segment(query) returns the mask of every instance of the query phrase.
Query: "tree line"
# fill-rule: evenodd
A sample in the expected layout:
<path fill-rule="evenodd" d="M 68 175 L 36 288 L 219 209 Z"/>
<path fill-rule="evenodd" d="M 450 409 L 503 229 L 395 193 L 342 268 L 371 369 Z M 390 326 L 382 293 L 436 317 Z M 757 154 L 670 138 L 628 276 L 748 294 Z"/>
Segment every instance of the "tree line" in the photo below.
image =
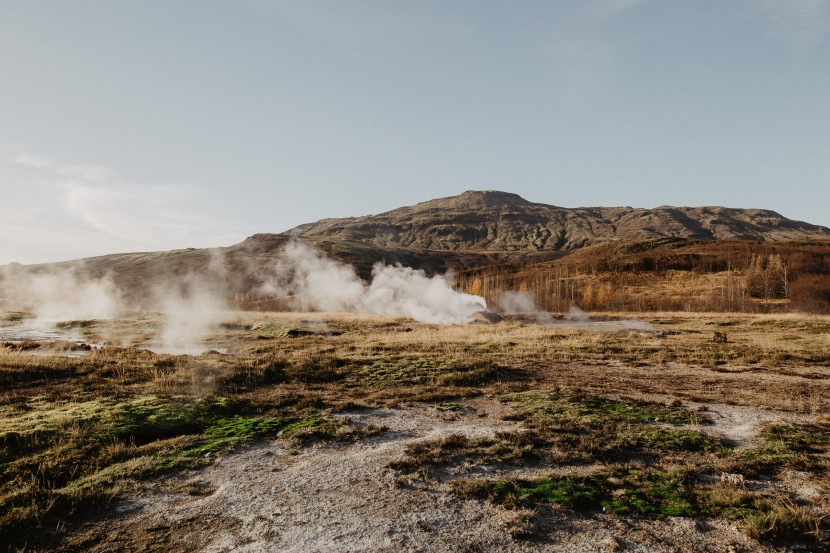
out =
<path fill-rule="evenodd" d="M 672 311 L 787 312 L 830 313 L 830 242 L 708 242 L 677 239 L 661 239 L 641 242 L 607 244 L 578 251 L 555 261 L 521 267 L 502 265 L 486 267 L 460 273 L 456 277 L 458 288 L 482 296 L 491 303 L 507 290 L 530 293 L 539 308 L 555 312 L 566 311 L 574 305 L 586 310 L 627 311 Z"/>

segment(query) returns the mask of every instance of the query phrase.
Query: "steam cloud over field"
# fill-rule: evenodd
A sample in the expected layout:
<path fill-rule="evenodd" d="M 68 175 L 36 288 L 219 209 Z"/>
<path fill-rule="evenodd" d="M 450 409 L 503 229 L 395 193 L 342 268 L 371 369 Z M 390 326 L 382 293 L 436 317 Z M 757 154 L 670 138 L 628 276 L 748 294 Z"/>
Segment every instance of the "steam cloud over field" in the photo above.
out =
<path fill-rule="evenodd" d="M 69 319 L 87 319 L 110 318 L 114 315 L 119 303 L 119 294 L 112 280 L 108 278 L 92 279 L 81 279 L 74 268 L 61 271 L 32 274 L 17 266 L 0 268 L 0 307 L 10 310 L 26 311 L 34 314 L 37 324 L 46 324 Z"/>
<path fill-rule="evenodd" d="M 203 341 L 219 318 L 227 311 L 230 283 L 235 276 L 229 272 L 220 254 L 212 257 L 205 271 L 180 275 L 158 275 L 143 297 L 127 299 L 110 277 L 85 278 L 82 264 L 55 268 L 11 266 L 0 267 L 0 310 L 23 311 L 33 314 L 32 326 L 48 326 L 58 321 L 115 318 L 123 310 L 153 311 L 164 315 L 166 322 L 157 335 L 158 350 L 174 353 L 196 353 L 204 349 Z M 265 296 L 285 299 L 290 308 L 300 311 L 350 312 L 409 317 L 420 322 L 443 324 L 464 323 L 472 313 L 487 308 L 483 298 L 454 290 L 449 279 L 442 276 L 429 277 L 422 271 L 397 265 L 391 266 L 378 263 L 373 268 L 371 282 L 367 283 L 358 277 L 353 267 L 327 257 L 324 253 L 298 241 L 291 241 L 266 274 L 256 275 L 261 283 L 260 293 Z"/>
<path fill-rule="evenodd" d="M 266 284 L 262 290 L 270 295 L 288 296 L 296 309 L 304 311 L 311 310 L 322 311 L 368 313 L 395 316 L 408 316 L 420 322 L 433 323 L 464 323 L 472 313 L 487 308 L 483 297 L 459 292 L 453 289 L 447 278 L 441 276 L 427 277 L 423 271 L 397 265 L 391 266 L 380 263 L 374 264 L 371 283 L 367 284 L 356 275 L 354 268 L 329 258 L 323 253 L 297 241 L 288 244 L 277 265 L 276 278 Z"/>

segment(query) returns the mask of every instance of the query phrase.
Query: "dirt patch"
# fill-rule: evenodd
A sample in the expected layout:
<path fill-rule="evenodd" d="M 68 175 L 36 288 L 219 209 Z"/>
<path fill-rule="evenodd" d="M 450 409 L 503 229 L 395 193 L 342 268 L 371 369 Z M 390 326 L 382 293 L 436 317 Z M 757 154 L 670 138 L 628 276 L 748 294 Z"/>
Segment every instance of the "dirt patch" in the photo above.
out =
<path fill-rule="evenodd" d="M 239 453 L 223 456 L 213 467 L 167 481 L 167 491 L 119 505 L 123 512 L 119 518 L 88 526 L 76 536 L 71 546 L 83 545 L 88 551 L 106 551 L 126 542 L 172 551 L 185 542 L 190 548 L 211 552 L 238 551 L 518 551 L 714 551 L 775 551 L 755 543 L 732 524 L 722 521 L 671 519 L 661 521 L 633 520 L 601 514 L 587 518 L 559 508 L 533 515 L 543 518 L 544 539 L 517 540 L 510 534 L 523 514 L 482 502 L 462 500 L 448 493 L 440 481 L 427 486 L 400 480 L 386 465 L 401 458 L 407 445 L 454 435 L 489 438 L 498 432 L 517 431 L 519 423 L 499 419 L 506 407 L 494 399 L 480 398 L 473 402 L 445 405 L 416 405 L 401 409 L 376 410 L 347 415 L 355 425 L 371 424 L 388 428 L 383 435 L 343 447 L 318 446 L 295 453 L 279 442 L 261 445 Z"/>
<path fill-rule="evenodd" d="M 753 407 L 719 404 L 698 404 L 690 403 L 690 408 L 706 409 L 702 412 L 711 424 L 701 425 L 695 428 L 705 433 L 722 438 L 738 449 L 746 449 L 760 445 L 762 440 L 758 433 L 766 424 L 778 422 L 785 420 L 808 420 L 810 417 L 800 417 L 791 413 L 787 414 Z"/>

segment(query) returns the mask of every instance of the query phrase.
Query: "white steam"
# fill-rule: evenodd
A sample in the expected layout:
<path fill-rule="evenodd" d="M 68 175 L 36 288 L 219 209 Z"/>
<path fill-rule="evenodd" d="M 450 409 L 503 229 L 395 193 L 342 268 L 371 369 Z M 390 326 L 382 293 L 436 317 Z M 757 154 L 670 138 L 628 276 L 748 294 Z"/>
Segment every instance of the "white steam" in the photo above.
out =
<path fill-rule="evenodd" d="M 360 278 L 353 267 L 330 258 L 326 254 L 294 239 L 288 243 L 273 265 L 263 269 L 248 259 L 227 260 L 217 251 L 200 268 L 176 274 L 176 266 L 148 271 L 141 296 L 127 304 L 112 277 L 92 278 L 84 275 L 84 264 L 31 267 L 15 265 L 0 267 L 0 310 L 32 312 L 34 318 L 29 324 L 35 328 L 68 320 L 112 319 L 127 308 L 158 312 L 165 318 L 157 333 L 145 347 L 161 352 L 193 354 L 206 350 L 206 341 L 228 309 L 228 302 L 233 290 L 258 289 L 261 295 L 282 301 L 297 311 L 349 312 L 408 317 L 420 322 L 435 324 L 466 323 L 474 313 L 487 309 L 484 298 L 455 290 L 446 276 L 428 277 L 423 271 L 396 265 L 375 264 L 368 284 Z M 503 314 L 529 317 L 539 324 L 597 331 L 650 330 L 650 324 L 635 320 L 593 321 L 575 306 L 563 319 L 556 319 L 548 312 L 539 309 L 531 293 L 507 291 L 501 294 L 494 302 Z"/>
<path fill-rule="evenodd" d="M 591 319 L 583 310 L 576 306 L 571 306 L 568 313 L 564 318 L 567 321 L 579 323 L 584 323 L 591 322 Z"/>
<path fill-rule="evenodd" d="M 165 290 L 157 301 L 158 310 L 165 316 L 165 322 L 158 334 L 159 346 L 149 348 L 160 352 L 179 354 L 198 354 L 205 350 L 204 342 L 222 312 L 228 308 L 224 299 L 212 292 L 211 287 L 197 282 L 174 290 Z"/>
<path fill-rule="evenodd" d="M 147 297 L 141 298 L 140 305 L 127 304 L 111 277 L 93 278 L 83 276 L 83 264 L 71 266 L 40 267 L 36 269 L 15 265 L 0 267 L 0 311 L 16 311 L 28 313 L 32 316 L 24 322 L 26 327 L 37 330 L 47 329 L 62 321 L 111 320 L 118 318 L 126 308 L 137 308 L 157 312 L 165 316 L 154 340 L 159 346 L 149 346 L 154 350 L 172 353 L 198 353 L 204 349 L 203 343 L 219 313 L 226 308 L 225 297 L 216 284 L 216 270 L 207 270 L 207 276 L 184 275 L 159 278 L 151 287 Z M 113 339 L 117 343 L 129 342 L 129 338 L 117 333 L 110 334 L 106 325 L 98 325 L 97 330 L 105 340 Z"/>
<path fill-rule="evenodd" d="M 145 347 L 161 352 L 193 354 L 206 350 L 205 341 L 228 309 L 228 299 L 240 277 L 238 270 L 230 271 L 223 256 L 216 252 L 205 267 L 182 274 L 162 269 L 145 275 L 141 297 L 121 292 L 110 277 L 92 278 L 85 276 L 83 264 L 43 267 L 27 267 L 16 265 L 0 267 L 0 310 L 30 312 L 34 317 L 27 324 L 34 327 L 70 320 L 113 319 L 126 310 L 135 309 L 159 313 L 165 318 L 157 333 Z M 261 291 L 264 295 L 285 300 L 294 310 L 365 313 L 409 317 L 421 322 L 442 324 L 467 322 L 470 315 L 487 307 L 482 297 L 455 291 L 446 276 L 429 277 L 422 271 L 397 265 L 391 266 L 379 263 L 374 266 L 370 284 L 359 278 L 354 269 L 298 241 L 290 241 L 273 266 L 254 275 L 262 284 Z M 97 332 L 106 332 L 102 324 Z"/>
<path fill-rule="evenodd" d="M 470 315 L 486 308 L 486 302 L 482 297 L 455 291 L 446 277 L 439 276 L 427 277 L 423 271 L 396 265 L 392 266 L 378 263 L 373 266 L 371 283 L 367 284 L 359 278 L 352 267 L 329 258 L 323 253 L 294 240 L 287 245 L 277 264 L 277 277 L 263 286 L 263 291 L 269 294 L 288 296 L 293 307 L 303 311 L 315 310 L 322 311 L 366 313 L 395 316 L 406 316 L 420 322 L 445 324 L 466 322 Z"/>
<path fill-rule="evenodd" d="M 372 270 L 373 279 L 362 300 L 362 305 L 369 312 L 385 315 L 400 315 L 409 317 L 417 321 L 431 323 L 463 323 L 475 312 L 486 309 L 486 302 L 482 297 L 455 291 L 443 276 L 435 276 L 429 279 L 422 271 L 400 266 L 384 266 L 377 263 Z"/>
<path fill-rule="evenodd" d="M 94 279 L 82 279 L 74 268 L 34 273 L 25 272 L 19 267 L 13 265 L 0 268 L 0 307 L 6 310 L 32 313 L 34 317 L 32 325 L 40 327 L 60 321 L 86 319 L 107 319 L 114 317 L 119 301 L 119 297 L 116 287 L 109 277 Z"/>
<path fill-rule="evenodd" d="M 554 319 L 549 312 L 544 311 L 537 307 L 534 297 L 530 292 L 508 291 L 502 293 L 495 301 L 496 305 L 502 313 L 509 315 L 517 315 L 521 314 L 528 315 L 534 318 L 537 323 L 544 325 L 553 324 Z"/>
<path fill-rule="evenodd" d="M 549 312 L 541 310 L 536 304 L 533 295 L 529 292 L 507 291 L 498 296 L 494 302 L 501 313 L 508 315 L 519 315 L 532 318 L 535 322 L 541 325 L 562 327 L 588 331 L 609 332 L 628 330 L 635 330 L 648 331 L 652 330 L 652 326 L 647 322 L 631 319 L 607 321 L 594 321 L 581 309 L 576 306 L 571 306 L 567 314 L 561 319 L 554 318 Z"/>

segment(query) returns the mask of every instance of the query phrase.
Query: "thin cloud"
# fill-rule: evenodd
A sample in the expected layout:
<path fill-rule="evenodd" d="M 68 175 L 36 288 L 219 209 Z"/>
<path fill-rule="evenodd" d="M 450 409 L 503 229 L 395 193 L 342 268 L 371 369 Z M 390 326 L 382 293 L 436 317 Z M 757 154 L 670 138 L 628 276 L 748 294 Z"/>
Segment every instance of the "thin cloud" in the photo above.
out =
<path fill-rule="evenodd" d="M 203 243 L 205 237 L 216 237 L 209 229 L 214 224 L 219 227 L 229 222 L 193 212 L 193 205 L 200 194 L 197 188 L 191 186 L 178 184 L 136 186 L 132 185 L 112 186 L 91 185 L 73 181 L 61 183 L 66 211 L 77 216 L 88 225 L 113 237 L 144 247 L 152 247 L 158 244 L 176 243 L 189 245 L 193 241 Z"/>
<path fill-rule="evenodd" d="M 51 172 L 58 175 L 68 176 L 95 182 L 103 181 L 113 177 L 113 172 L 108 168 L 104 166 L 92 165 L 69 165 L 61 164 L 51 159 L 33 155 L 24 155 L 26 154 L 15 157 L 14 161 L 19 164 Z"/>
<path fill-rule="evenodd" d="M 221 206 L 211 204 L 201 189 L 195 186 L 181 183 L 149 184 L 124 183 L 111 179 L 112 171 L 101 166 L 60 164 L 48 158 L 31 155 L 20 155 L 13 160 L 17 163 L 51 173 L 52 177 L 17 181 L 7 192 L 6 202 L 0 203 L 0 264 L 16 261 L 27 263 L 52 261 L 127 251 L 162 250 L 189 247 L 211 247 L 228 245 L 242 238 L 241 224 L 223 216 Z"/>

